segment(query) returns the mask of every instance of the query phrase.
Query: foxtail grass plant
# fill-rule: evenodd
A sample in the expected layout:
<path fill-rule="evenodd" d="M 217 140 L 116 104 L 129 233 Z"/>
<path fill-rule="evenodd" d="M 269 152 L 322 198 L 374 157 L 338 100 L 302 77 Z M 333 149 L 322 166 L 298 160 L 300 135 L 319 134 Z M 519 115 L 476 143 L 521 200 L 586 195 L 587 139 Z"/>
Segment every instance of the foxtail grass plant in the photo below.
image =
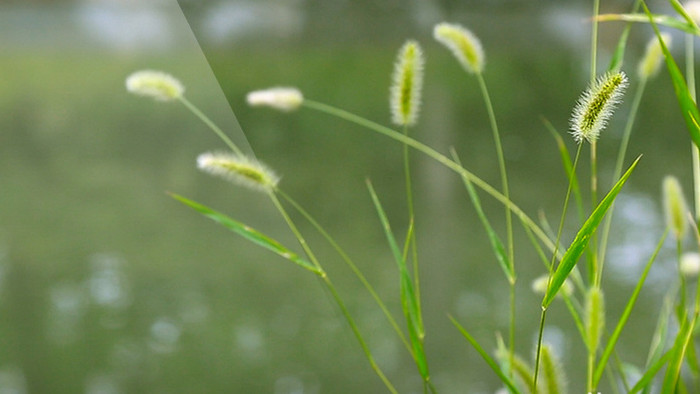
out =
<path fill-rule="evenodd" d="M 700 313 L 700 269 L 698 221 L 700 205 L 700 174 L 697 148 L 700 144 L 700 115 L 695 100 L 693 49 L 693 37 L 700 34 L 697 23 L 700 7 L 696 1 L 686 4 L 668 0 L 676 15 L 653 14 L 642 0 L 637 0 L 628 14 L 600 14 L 600 0 L 592 0 L 590 82 L 587 88 L 572 86 L 571 91 L 584 91 L 573 105 L 568 127 L 544 121 L 546 129 L 554 136 L 567 180 L 566 193 L 556 227 L 542 214 L 538 223 L 511 198 L 504 152 L 494 107 L 485 80 L 485 55 L 481 42 L 470 30 L 457 23 L 438 23 L 433 30 L 433 39 L 450 51 L 465 72 L 476 79 L 489 119 L 500 176 L 500 187 L 496 188 L 463 164 L 456 150 L 430 147 L 409 134 L 412 129 L 421 127 L 420 114 L 426 62 L 423 46 L 417 40 L 407 40 L 398 50 L 389 88 L 390 122 L 400 130 L 306 96 L 296 87 L 278 87 L 250 92 L 246 100 L 252 107 L 267 107 L 290 114 L 295 111 L 311 110 L 343 120 L 392 140 L 402 147 L 408 225 L 400 230 L 390 221 L 379 194 L 368 179 L 366 187 L 398 273 L 398 300 L 403 316 L 402 325 L 341 244 L 302 206 L 282 190 L 280 177 L 251 154 L 244 154 L 222 130 L 185 97 L 185 86 L 171 75 L 158 71 L 139 71 L 126 78 L 127 91 L 162 102 L 180 102 L 218 136 L 230 151 L 214 151 L 198 155 L 197 167 L 207 173 L 268 196 L 299 245 L 300 253 L 247 225 L 209 207 L 173 193 L 172 197 L 254 244 L 264 248 L 314 274 L 324 286 L 355 337 L 368 363 L 388 392 L 398 393 L 393 376 L 386 374 L 373 355 L 365 337 L 339 291 L 288 210 L 296 211 L 337 253 L 375 301 L 415 365 L 424 393 L 438 393 L 442 387 L 434 381 L 428 355 L 430 332 L 426 332 L 422 307 L 417 230 L 422 221 L 416 219 L 411 153 L 420 153 L 457 175 L 485 233 L 495 261 L 503 271 L 509 287 L 509 315 L 506 340 L 495 331 L 496 349 L 484 345 L 486 340 L 470 333 L 477 321 L 462 323 L 445 311 L 456 330 L 492 370 L 505 390 L 511 393 L 567 393 L 570 387 L 584 387 L 587 392 L 601 392 L 605 375 L 610 392 L 689 392 L 700 385 L 700 366 L 695 349 L 697 320 Z M 641 155 L 630 161 L 626 156 L 645 86 L 664 67 L 668 71 L 693 150 L 693 206 L 686 204 L 680 180 L 672 175 L 660 181 L 666 226 L 658 233 L 656 244 L 626 301 L 621 315 L 606 306 L 606 298 L 621 292 L 606 292 L 604 263 L 606 259 L 615 202 L 640 163 Z M 674 239 L 678 274 L 669 285 L 646 359 L 637 361 L 617 352 L 616 344 L 623 337 L 649 273 L 669 236 Z M 532 290 L 543 298 L 539 306 L 522 313 L 540 314 L 539 326 L 527 327 L 537 339 L 532 357 L 522 357 L 516 345 L 516 286 L 518 275 L 514 237 L 514 220 L 522 229 L 543 266 L 544 274 L 532 282 Z M 544 340 L 548 311 L 554 303 L 563 303 L 587 352 L 585 356 L 575 355 L 587 368 L 584 382 L 570 382 L 559 356 L 564 351 Z M 602 72 L 597 71 L 598 22 L 626 21 L 608 69 Z M 629 71 L 623 65 L 633 24 L 650 26 L 654 33 L 636 67 Z M 616 109 L 623 107 L 627 114 L 616 158 L 598 157 L 597 144 L 615 143 L 602 131 L 617 124 L 611 123 Z M 686 71 L 684 76 L 670 52 L 671 34 L 660 31 L 658 25 L 686 33 Z M 483 207 L 482 198 L 492 199 L 504 207 L 505 237 L 499 233 L 492 214 Z M 599 193 L 598 162 L 615 163 L 611 185 L 604 193 Z M 587 160 L 581 153 L 587 146 L 590 150 L 589 192 L 582 187 L 584 180 L 577 168 Z M 630 105 L 622 101 L 629 85 L 635 92 Z M 578 214 L 573 222 L 568 212 L 570 201 L 575 203 Z M 570 240 L 566 230 L 573 225 L 578 229 Z M 627 372 L 632 363 L 638 372 L 634 377 Z"/>

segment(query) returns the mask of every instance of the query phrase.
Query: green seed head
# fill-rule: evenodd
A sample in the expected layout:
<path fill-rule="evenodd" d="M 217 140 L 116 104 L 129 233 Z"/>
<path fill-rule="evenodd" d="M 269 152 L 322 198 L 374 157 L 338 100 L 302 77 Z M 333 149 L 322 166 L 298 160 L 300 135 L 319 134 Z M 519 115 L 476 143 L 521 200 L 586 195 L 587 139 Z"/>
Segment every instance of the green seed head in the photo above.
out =
<path fill-rule="evenodd" d="M 200 170 L 223 178 L 232 182 L 249 188 L 254 190 L 267 191 L 273 191 L 280 180 L 272 171 L 262 164 L 254 160 L 247 157 L 226 153 L 203 153 L 197 157 L 197 165 Z"/>
<path fill-rule="evenodd" d="M 423 79 L 423 73 L 424 59 L 422 51 L 417 42 L 410 40 L 403 45 L 399 51 L 392 78 L 393 82 L 390 91 L 390 106 L 392 114 L 392 120 L 395 124 L 404 126 L 409 125 L 414 125 L 417 119 L 421 100 L 421 94 Z"/>
<path fill-rule="evenodd" d="M 589 289 L 586 295 L 585 319 L 587 340 L 586 343 L 590 352 L 595 353 L 598 348 L 605 324 L 604 298 L 602 290 L 598 286 L 594 286 Z"/>
<path fill-rule="evenodd" d="M 596 80 L 580 97 L 573 111 L 572 117 L 570 121 L 570 130 L 576 142 L 580 143 L 584 140 L 591 142 L 596 141 L 602 129 L 604 129 L 616 106 L 621 100 L 625 90 L 628 84 L 628 80 L 624 72 L 619 72 L 614 74 L 605 74 Z"/>
<path fill-rule="evenodd" d="M 688 228 L 688 224 L 687 215 L 688 211 L 686 202 L 679 181 L 674 176 L 666 176 L 663 181 L 663 198 L 664 208 L 667 224 L 669 229 L 674 232 L 675 236 L 679 239 L 683 238 Z"/>
<path fill-rule="evenodd" d="M 247 96 L 247 101 L 250 106 L 266 106 L 283 111 L 288 112 L 298 109 L 303 102 L 303 95 L 298 89 L 291 87 L 276 87 L 267 89 L 250 92 Z"/>
<path fill-rule="evenodd" d="M 172 76 L 164 72 L 148 70 L 143 70 L 132 73 L 126 80 L 126 87 L 129 92 L 139 95 L 150 97 L 160 101 L 169 101 L 179 99 L 183 94 L 185 89 L 181 82 Z"/>
<path fill-rule="evenodd" d="M 641 79 L 647 79 L 656 75 L 660 69 L 661 61 L 663 60 L 664 56 L 662 49 L 657 37 L 655 35 L 647 45 L 644 57 L 643 57 L 638 66 L 638 74 Z M 664 32 L 661 36 L 666 46 L 670 48 L 672 40 L 670 34 Z"/>
<path fill-rule="evenodd" d="M 468 73 L 481 73 L 483 70 L 485 58 L 481 44 L 477 37 L 467 29 L 457 24 L 441 23 L 434 27 L 433 35 L 436 40 L 448 48 L 463 66 Z"/>

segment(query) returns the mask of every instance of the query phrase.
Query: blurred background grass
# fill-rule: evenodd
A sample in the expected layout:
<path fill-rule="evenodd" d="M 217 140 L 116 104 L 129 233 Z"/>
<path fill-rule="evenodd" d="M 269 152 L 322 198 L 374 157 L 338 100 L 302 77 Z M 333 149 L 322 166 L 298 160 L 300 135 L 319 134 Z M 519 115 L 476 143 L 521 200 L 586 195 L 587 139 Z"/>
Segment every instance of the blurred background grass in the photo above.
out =
<path fill-rule="evenodd" d="M 198 153 L 225 148 L 206 127 L 180 105 L 157 103 L 125 93 L 124 77 L 142 68 L 165 69 L 185 82 L 187 95 L 238 142 L 248 141 L 256 155 L 283 176 L 281 187 L 307 207 L 350 253 L 398 317 L 398 276 L 363 182 L 372 179 L 399 235 L 406 225 L 400 145 L 360 128 L 307 110 L 288 115 L 244 105 L 247 91 L 277 85 L 294 85 L 310 96 L 388 125 L 388 86 L 395 53 L 407 37 L 421 41 L 427 56 L 424 106 L 414 136 L 443 152 L 455 145 L 466 166 L 494 185 L 499 183 L 492 138 L 477 85 L 430 36 L 432 25 L 443 20 L 465 24 L 481 38 L 487 57 L 486 75 L 504 141 L 513 199 L 533 217 L 541 210 L 555 223 L 567 187 L 555 145 L 539 118 L 544 115 L 565 135 L 571 107 L 587 83 L 589 64 L 588 2 L 452 1 L 181 1 L 0 2 L 0 393 L 123 393 L 132 392 L 341 393 L 383 391 L 334 304 L 311 275 L 229 233 L 171 200 L 164 191 L 174 191 L 221 210 L 293 247 L 295 242 L 272 206 L 257 195 L 199 173 L 193 163 Z M 446 319 L 450 312 L 488 348 L 495 347 L 495 331 L 507 332 L 507 286 L 458 178 L 418 153 L 414 159 L 418 234 L 429 361 L 436 386 L 443 392 L 494 392 L 499 386 L 495 377 Z M 658 191 L 661 177 L 676 174 L 689 191 L 689 142 L 665 72 L 647 86 L 629 153 L 646 155 L 618 203 L 606 279 L 609 322 L 615 322 L 651 247 L 661 232 Z M 420 392 L 420 380 L 408 355 L 360 284 L 309 226 L 300 223 L 356 317 L 380 364 L 401 392 Z M 659 261 L 619 346 L 623 359 L 642 363 L 667 281 L 674 276 L 671 245 Z M 545 271 L 521 230 L 516 233 L 518 284 L 518 353 L 529 358 L 536 333 L 540 299 L 529 291 L 530 281 Z M 556 345 L 570 375 L 572 393 L 583 389 L 580 361 L 583 347 L 564 308 L 555 304 L 546 337 Z M 622 105 L 599 143 L 602 183 L 608 185 L 628 105 Z M 646 26 L 634 26 L 624 69 L 631 75 L 652 31 Z M 604 69 L 622 25 L 601 25 L 600 68 Z M 483 196 L 497 231 L 503 232 L 502 207 Z M 603 1 L 603 12 L 626 12 L 627 1 Z M 567 232 L 569 240 L 576 229 L 572 220 Z"/>

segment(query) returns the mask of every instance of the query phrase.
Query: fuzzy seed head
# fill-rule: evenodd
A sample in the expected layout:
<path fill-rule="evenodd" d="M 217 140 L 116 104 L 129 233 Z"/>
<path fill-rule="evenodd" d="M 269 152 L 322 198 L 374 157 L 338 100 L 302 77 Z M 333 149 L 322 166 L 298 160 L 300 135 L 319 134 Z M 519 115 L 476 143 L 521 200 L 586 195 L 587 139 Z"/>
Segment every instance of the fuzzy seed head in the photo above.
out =
<path fill-rule="evenodd" d="M 232 182 L 254 190 L 265 191 L 270 191 L 274 189 L 279 181 L 279 177 L 275 175 L 272 171 L 262 164 L 253 159 L 243 156 L 236 155 L 228 153 L 211 153 L 207 152 L 198 156 L 197 161 L 197 167 L 201 170 L 210 174 L 221 177 Z"/>
<path fill-rule="evenodd" d="M 276 87 L 268 89 L 255 91 L 248 93 L 247 100 L 249 105 L 254 107 L 259 106 L 265 106 L 286 112 L 290 112 L 299 108 L 303 102 L 303 95 L 297 88 L 289 87 Z"/>
<path fill-rule="evenodd" d="M 591 142 L 596 141 L 600 133 L 605 127 L 616 106 L 621 100 L 625 90 L 628 84 L 628 80 L 624 72 L 618 72 L 613 74 L 607 73 L 597 79 L 580 97 L 573 111 L 572 117 L 570 121 L 570 130 L 576 142 L 580 143 L 584 140 Z"/>
<path fill-rule="evenodd" d="M 417 120 L 421 101 L 421 93 L 423 81 L 423 74 L 424 58 L 422 50 L 417 42 L 410 40 L 403 45 L 399 51 L 392 78 L 393 82 L 390 92 L 390 107 L 392 114 L 392 120 L 395 124 L 403 126 L 410 126 L 415 124 Z"/>
<path fill-rule="evenodd" d="M 655 36 L 647 43 L 645 54 L 638 66 L 638 74 L 640 78 L 647 79 L 656 75 L 660 69 L 661 61 L 663 60 L 664 56 L 662 49 L 657 37 Z M 662 33 L 661 36 L 666 47 L 670 48 L 672 40 L 670 34 L 666 33 Z"/>
<path fill-rule="evenodd" d="M 481 44 L 478 38 L 472 32 L 458 24 L 442 23 L 434 26 L 433 35 L 435 39 L 449 49 L 462 65 L 468 73 L 481 73 L 483 70 L 485 58 Z"/>
<path fill-rule="evenodd" d="M 164 72 L 149 70 L 141 70 L 133 73 L 127 77 L 126 82 L 127 91 L 138 95 L 150 97 L 158 101 L 169 101 L 181 98 L 185 90 L 181 82 L 172 76 Z"/>
<path fill-rule="evenodd" d="M 678 239 L 682 239 L 688 229 L 687 211 L 688 213 L 687 205 L 678 179 L 672 176 L 666 176 L 663 181 L 663 197 L 664 211 L 668 227 L 675 235 Z"/>
<path fill-rule="evenodd" d="M 604 298 L 602 290 L 598 287 L 594 286 L 587 291 L 585 302 L 585 320 L 587 340 L 586 343 L 590 352 L 595 353 L 598 348 L 605 324 Z"/>
<path fill-rule="evenodd" d="M 680 271 L 684 276 L 689 277 L 697 277 L 700 272 L 700 255 L 696 252 L 689 252 L 682 255 L 680 261 Z"/>

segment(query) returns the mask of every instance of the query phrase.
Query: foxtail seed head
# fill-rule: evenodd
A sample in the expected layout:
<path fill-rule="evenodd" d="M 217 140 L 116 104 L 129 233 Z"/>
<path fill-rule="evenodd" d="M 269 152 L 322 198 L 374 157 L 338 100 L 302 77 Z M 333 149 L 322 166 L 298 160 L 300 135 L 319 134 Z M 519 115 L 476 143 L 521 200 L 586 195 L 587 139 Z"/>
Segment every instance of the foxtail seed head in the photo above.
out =
<path fill-rule="evenodd" d="M 607 73 L 597 79 L 580 97 L 573 111 L 572 117 L 570 121 L 570 130 L 576 142 L 580 143 L 584 140 L 591 142 L 596 141 L 602 129 L 604 129 L 615 107 L 621 100 L 628 83 L 628 80 L 624 72 L 618 72 L 613 74 Z"/>
<path fill-rule="evenodd" d="M 460 25 L 442 22 L 434 27 L 433 35 L 436 40 L 448 48 L 468 72 L 477 74 L 482 72 L 484 66 L 485 58 L 481 44 L 477 37 L 470 31 Z"/>
<path fill-rule="evenodd" d="M 585 325 L 587 338 L 586 343 L 590 352 L 594 353 L 597 351 L 604 328 L 605 324 L 605 304 L 602 290 L 598 286 L 593 286 L 587 291 L 585 302 Z"/>
<path fill-rule="evenodd" d="M 279 181 L 278 176 L 264 165 L 254 160 L 247 157 L 226 153 L 211 153 L 207 152 L 198 156 L 197 161 L 197 166 L 201 170 L 254 190 L 265 191 L 270 191 L 274 189 Z"/>
<path fill-rule="evenodd" d="M 416 41 L 410 40 L 403 45 L 399 51 L 392 78 L 393 82 L 390 91 L 390 106 L 392 114 L 392 120 L 395 124 L 406 126 L 414 125 L 417 120 L 421 99 L 421 93 L 423 81 L 423 73 L 424 59 L 422 51 L 419 45 Z"/>
<path fill-rule="evenodd" d="M 303 102 L 303 95 L 298 89 L 291 87 L 275 87 L 269 89 L 254 91 L 247 94 L 247 101 L 250 106 L 266 106 L 283 111 L 288 112 L 298 109 Z"/>
<path fill-rule="evenodd" d="M 640 78 L 647 79 L 657 74 L 664 56 L 662 49 L 657 37 L 655 36 L 647 43 L 645 54 L 638 66 L 638 74 Z M 665 45 L 670 48 L 672 42 L 670 34 L 666 33 L 662 33 L 661 36 Z"/>
<path fill-rule="evenodd" d="M 684 236 L 688 228 L 687 214 L 688 210 L 679 181 L 674 176 L 666 176 L 663 181 L 663 196 L 664 210 L 668 227 L 675 235 L 679 239 Z"/>
<path fill-rule="evenodd" d="M 126 78 L 126 87 L 129 92 L 139 95 L 150 97 L 160 101 L 170 101 L 182 97 L 185 89 L 181 82 L 172 76 L 164 72 L 149 70 L 141 70 L 133 73 Z"/>

